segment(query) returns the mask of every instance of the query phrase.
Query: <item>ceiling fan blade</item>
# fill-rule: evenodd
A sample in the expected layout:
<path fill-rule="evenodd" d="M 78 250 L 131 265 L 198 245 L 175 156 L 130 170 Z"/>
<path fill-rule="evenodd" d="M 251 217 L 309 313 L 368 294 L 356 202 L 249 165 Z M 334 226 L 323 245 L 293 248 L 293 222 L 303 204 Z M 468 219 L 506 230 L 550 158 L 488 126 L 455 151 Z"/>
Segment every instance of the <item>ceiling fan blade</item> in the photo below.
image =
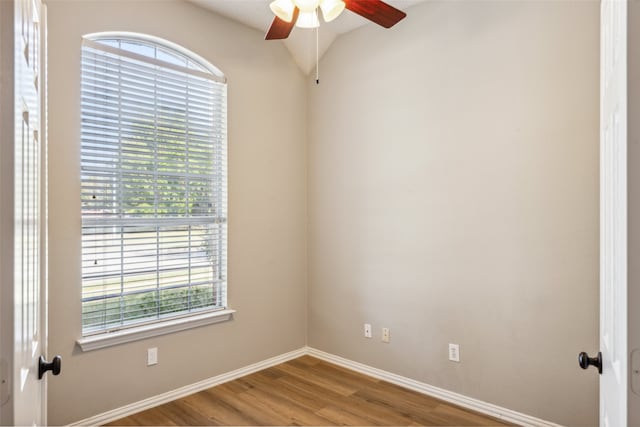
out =
<path fill-rule="evenodd" d="M 346 5 L 346 9 L 350 10 L 355 13 L 361 16 L 386 28 L 390 28 L 391 27 L 401 20 L 406 17 L 406 13 L 380 0 L 344 0 Z"/>
<path fill-rule="evenodd" d="M 273 21 L 272 24 L 265 37 L 265 40 L 286 39 L 290 34 L 297 20 L 299 13 L 298 7 L 295 7 L 292 18 L 291 22 L 287 22 L 283 20 L 276 16 Z"/>

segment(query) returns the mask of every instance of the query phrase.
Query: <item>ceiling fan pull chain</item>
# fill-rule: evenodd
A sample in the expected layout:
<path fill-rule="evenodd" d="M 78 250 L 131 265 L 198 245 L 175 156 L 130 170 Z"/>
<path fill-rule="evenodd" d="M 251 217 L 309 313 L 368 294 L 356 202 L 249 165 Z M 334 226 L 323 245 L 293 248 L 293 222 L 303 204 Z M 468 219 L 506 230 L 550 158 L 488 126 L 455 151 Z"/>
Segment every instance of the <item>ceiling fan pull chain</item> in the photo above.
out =
<path fill-rule="evenodd" d="M 320 26 L 316 27 L 316 83 L 318 86 L 319 82 L 319 27 Z M 317 9 L 316 12 L 317 14 Z"/>

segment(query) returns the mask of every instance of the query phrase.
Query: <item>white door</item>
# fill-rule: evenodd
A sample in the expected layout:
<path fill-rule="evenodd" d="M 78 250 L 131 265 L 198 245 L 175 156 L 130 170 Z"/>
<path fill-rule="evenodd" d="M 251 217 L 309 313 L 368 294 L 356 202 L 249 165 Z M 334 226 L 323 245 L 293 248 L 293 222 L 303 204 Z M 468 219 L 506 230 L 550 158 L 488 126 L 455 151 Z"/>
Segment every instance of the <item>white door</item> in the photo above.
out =
<path fill-rule="evenodd" d="M 1 177 L 2 183 L 2 258 L 3 310 L 7 309 L 12 312 L 13 327 L 8 330 L 6 325 L 2 332 L 11 336 L 12 354 L 4 359 L 10 359 L 6 401 L 2 408 L 3 421 L 11 420 L 12 425 L 41 425 L 45 423 L 44 398 L 45 382 L 39 379 L 39 356 L 44 353 L 42 334 L 45 319 L 41 310 L 41 279 L 43 254 L 42 233 L 42 149 L 44 145 L 41 130 L 41 56 L 41 26 L 42 6 L 40 0 L 21 0 L 7 1 L 1 0 L 2 34 L 2 71 L 8 73 L 3 78 L 3 84 L 12 86 L 12 90 L 5 86 L 2 93 L 3 140 Z M 8 355 L 5 348 L 3 355 Z"/>
<path fill-rule="evenodd" d="M 627 0 L 602 0 L 601 5 L 601 52 L 600 185 L 600 344 L 602 355 L 602 374 L 600 380 L 600 426 L 614 427 L 627 425 L 627 252 Z"/>

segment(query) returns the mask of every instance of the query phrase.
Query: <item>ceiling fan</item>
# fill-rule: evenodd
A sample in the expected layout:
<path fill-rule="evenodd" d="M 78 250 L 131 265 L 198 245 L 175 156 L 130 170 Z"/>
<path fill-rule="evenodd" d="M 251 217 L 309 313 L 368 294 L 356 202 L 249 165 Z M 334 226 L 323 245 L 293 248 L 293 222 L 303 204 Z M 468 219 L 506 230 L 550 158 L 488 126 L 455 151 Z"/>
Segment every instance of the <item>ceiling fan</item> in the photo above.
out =
<path fill-rule="evenodd" d="M 265 37 L 266 40 L 285 39 L 289 36 L 294 26 L 305 28 L 317 28 L 319 24 L 317 9 L 320 8 L 325 22 L 329 22 L 338 17 L 345 8 L 365 18 L 386 28 L 390 28 L 405 17 L 406 13 L 380 0 L 275 0 L 269 6 L 276 16 Z"/>

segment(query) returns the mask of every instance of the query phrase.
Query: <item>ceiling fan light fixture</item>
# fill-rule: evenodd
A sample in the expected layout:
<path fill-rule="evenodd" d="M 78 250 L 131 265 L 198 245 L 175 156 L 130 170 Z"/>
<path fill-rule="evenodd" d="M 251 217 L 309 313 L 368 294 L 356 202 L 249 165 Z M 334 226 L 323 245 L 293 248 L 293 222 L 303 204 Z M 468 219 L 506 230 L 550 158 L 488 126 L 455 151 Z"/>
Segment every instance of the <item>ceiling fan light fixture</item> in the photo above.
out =
<path fill-rule="evenodd" d="M 345 2 L 341 0 L 322 0 L 320 7 L 322 11 L 323 17 L 325 22 L 330 22 L 337 18 L 342 12 L 345 8 Z"/>
<path fill-rule="evenodd" d="M 407 16 L 405 12 L 390 5 L 382 0 L 272 0 L 271 9 L 276 15 L 265 37 L 266 40 L 280 40 L 288 38 L 295 26 L 305 28 L 318 28 L 320 24 L 317 9 L 321 8 L 325 22 L 333 21 L 345 8 L 356 14 L 385 28 L 391 28 Z"/>
<path fill-rule="evenodd" d="M 312 28 L 318 28 L 320 25 L 316 11 L 315 10 L 311 12 L 300 12 L 296 23 L 296 27 L 309 29 Z"/>
<path fill-rule="evenodd" d="M 295 6 L 292 0 L 275 0 L 270 4 L 270 8 L 275 15 L 279 18 L 285 21 L 290 23 L 292 20 Z"/>
<path fill-rule="evenodd" d="M 321 1 L 322 0 L 293 0 L 295 4 L 300 10 L 303 13 L 310 13 L 315 11 L 318 7 Z"/>

